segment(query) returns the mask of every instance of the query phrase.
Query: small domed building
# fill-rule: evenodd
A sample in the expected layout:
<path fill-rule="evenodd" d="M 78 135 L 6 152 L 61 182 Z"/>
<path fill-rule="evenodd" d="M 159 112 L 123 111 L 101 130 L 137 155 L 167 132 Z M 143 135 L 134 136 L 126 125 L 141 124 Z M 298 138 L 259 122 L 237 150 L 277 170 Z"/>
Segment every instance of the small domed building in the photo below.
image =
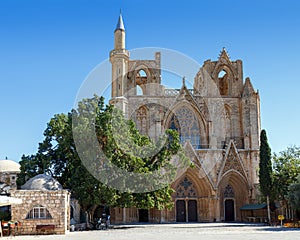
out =
<path fill-rule="evenodd" d="M 17 175 L 20 171 L 20 164 L 12 160 L 4 159 L 6 160 L 0 160 L 0 192 L 1 198 L 4 196 L 9 196 L 11 190 L 16 190 L 17 188 L 16 179 L 17 181 Z M 11 218 L 11 208 L 6 199 L 4 198 L 5 200 L 1 199 L 0 210 L 0 220 L 3 221 L 10 220 Z"/>
<path fill-rule="evenodd" d="M 64 190 L 59 182 L 49 175 L 44 174 L 40 174 L 28 180 L 21 188 L 21 190 L 15 190 L 11 191 L 11 196 L 22 199 L 23 203 L 22 205 L 12 205 L 11 210 L 12 218 L 21 222 L 22 229 L 20 234 L 42 234 L 47 233 L 64 234 L 69 229 L 70 221 L 70 193 L 68 190 Z"/>
<path fill-rule="evenodd" d="M 30 179 L 22 186 L 21 185 L 21 189 L 26 190 L 39 190 L 44 191 L 57 190 L 61 190 L 63 189 L 60 183 L 52 177 L 48 175 L 44 174 L 40 174 Z"/>
<path fill-rule="evenodd" d="M 20 173 L 20 164 L 12 160 L 4 159 L 6 160 L 0 160 L 0 181 L 1 183 L 6 185 L 9 186 L 10 189 L 17 189 L 16 178 L 17 180 L 17 174 Z"/>

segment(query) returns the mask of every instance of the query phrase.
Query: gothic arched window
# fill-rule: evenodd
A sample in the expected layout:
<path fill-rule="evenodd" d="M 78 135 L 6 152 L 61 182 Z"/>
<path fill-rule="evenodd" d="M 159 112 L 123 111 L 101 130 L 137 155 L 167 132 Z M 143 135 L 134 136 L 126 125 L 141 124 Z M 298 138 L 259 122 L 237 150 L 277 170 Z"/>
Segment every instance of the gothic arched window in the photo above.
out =
<path fill-rule="evenodd" d="M 143 90 L 138 84 L 136 87 L 136 95 L 140 96 L 143 95 Z"/>
<path fill-rule="evenodd" d="M 225 70 L 221 70 L 218 75 L 219 83 L 219 87 L 220 95 L 228 95 L 229 93 L 229 88 L 228 75 L 226 71 Z"/>
<path fill-rule="evenodd" d="M 142 69 L 138 71 L 136 75 L 136 95 L 144 95 L 145 93 L 145 85 L 147 82 L 147 76 L 146 72 Z"/>
<path fill-rule="evenodd" d="M 181 107 L 183 108 L 178 109 L 172 117 L 169 125 L 169 129 L 173 129 L 178 131 L 180 138 L 181 143 L 183 143 L 188 140 L 190 141 L 192 145 L 195 149 L 199 149 L 200 147 L 200 133 L 199 122 L 195 115 L 193 111 L 186 107 Z"/>
<path fill-rule="evenodd" d="M 147 135 L 147 108 L 143 106 L 139 108 L 136 112 L 136 124 L 137 128 L 140 132 L 142 134 Z"/>

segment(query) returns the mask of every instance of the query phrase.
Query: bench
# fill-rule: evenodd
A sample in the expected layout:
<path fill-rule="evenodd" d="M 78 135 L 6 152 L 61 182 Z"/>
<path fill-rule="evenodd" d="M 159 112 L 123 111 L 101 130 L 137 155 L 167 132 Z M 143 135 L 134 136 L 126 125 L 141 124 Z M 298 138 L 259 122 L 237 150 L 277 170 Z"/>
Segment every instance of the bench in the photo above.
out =
<path fill-rule="evenodd" d="M 49 232 L 53 233 L 55 229 L 55 225 L 53 224 L 45 224 L 41 225 L 36 225 L 36 232 L 39 233 L 44 233 Z"/>

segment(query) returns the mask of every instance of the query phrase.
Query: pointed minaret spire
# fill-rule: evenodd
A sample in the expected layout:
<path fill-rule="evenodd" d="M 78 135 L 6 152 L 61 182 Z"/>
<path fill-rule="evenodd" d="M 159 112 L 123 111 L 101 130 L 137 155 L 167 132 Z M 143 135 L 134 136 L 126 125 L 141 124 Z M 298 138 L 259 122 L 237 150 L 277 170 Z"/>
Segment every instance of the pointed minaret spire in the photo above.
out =
<path fill-rule="evenodd" d="M 114 49 L 117 50 L 125 49 L 125 38 L 126 32 L 125 34 L 125 29 L 122 16 L 122 12 L 120 10 L 120 13 L 117 24 L 116 28 L 114 32 Z"/>
<path fill-rule="evenodd" d="M 120 12 L 116 28 L 114 32 L 114 49 L 110 53 L 110 61 L 112 65 L 112 81 L 111 90 L 112 90 L 110 103 L 117 106 L 119 108 L 126 114 L 128 113 L 126 109 L 127 103 L 125 97 L 127 93 L 128 88 L 127 83 L 128 65 L 129 57 L 129 53 L 126 49 L 125 41 L 126 35 L 122 17 L 122 12 Z M 118 99 L 120 96 L 123 100 Z"/>
<path fill-rule="evenodd" d="M 123 21 L 122 14 L 121 10 L 120 9 L 120 13 L 118 21 L 116 27 L 115 31 L 120 30 L 125 31 L 125 29 Z"/>

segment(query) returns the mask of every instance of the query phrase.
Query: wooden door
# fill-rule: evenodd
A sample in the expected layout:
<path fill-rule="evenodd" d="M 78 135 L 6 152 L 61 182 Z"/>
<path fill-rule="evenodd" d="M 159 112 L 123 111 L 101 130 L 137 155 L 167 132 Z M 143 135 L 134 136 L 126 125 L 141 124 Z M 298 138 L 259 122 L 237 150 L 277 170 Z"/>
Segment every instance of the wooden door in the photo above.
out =
<path fill-rule="evenodd" d="M 197 222 L 197 201 L 195 200 L 189 200 L 188 203 L 188 222 Z"/>
<path fill-rule="evenodd" d="M 176 203 L 176 222 L 186 222 L 186 214 L 185 201 L 183 200 L 177 200 Z"/>
<path fill-rule="evenodd" d="M 229 199 L 225 200 L 225 221 L 229 222 L 231 221 L 235 221 L 235 217 L 234 204 L 234 200 L 232 199 Z"/>

